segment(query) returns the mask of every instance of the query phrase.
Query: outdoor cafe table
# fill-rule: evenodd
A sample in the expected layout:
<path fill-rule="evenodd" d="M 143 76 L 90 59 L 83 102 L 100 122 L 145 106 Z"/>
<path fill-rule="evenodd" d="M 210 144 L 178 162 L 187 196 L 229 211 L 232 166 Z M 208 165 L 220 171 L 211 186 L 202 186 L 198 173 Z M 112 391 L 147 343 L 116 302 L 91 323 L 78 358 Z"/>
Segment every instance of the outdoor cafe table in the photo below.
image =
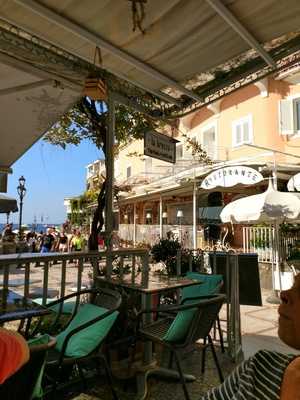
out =
<path fill-rule="evenodd" d="M 0 325 L 12 321 L 22 321 L 27 320 L 25 331 L 25 336 L 27 336 L 30 327 L 31 319 L 34 317 L 39 317 L 50 314 L 51 310 L 39 305 L 28 299 L 11 290 L 6 290 L 2 289 L 0 292 Z"/>
<path fill-rule="evenodd" d="M 159 274 L 154 274 L 150 272 L 148 279 L 142 279 L 142 274 L 138 275 L 133 282 L 130 275 L 125 275 L 121 278 L 110 277 L 112 278 L 99 276 L 97 279 L 99 285 L 109 285 L 115 287 L 120 287 L 126 290 L 138 292 L 141 296 L 142 309 L 150 309 L 153 295 L 160 294 L 164 294 L 181 289 L 185 287 L 202 284 L 200 281 L 183 277 L 171 277 Z M 152 374 L 168 377 L 179 378 L 179 375 L 176 371 L 165 368 L 153 368 L 152 347 L 152 342 L 146 342 L 145 345 L 142 373 L 138 375 L 138 379 L 137 383 L 138 389 L 138 398 L 143 398 L 147 391 L 147 377 Z M 144 324 L 150 323 L 152 318 L 150 313 L 145 313 Z M 184 374 L 187 381 L 194 381 L 196 377 Z M 151 367 L 147 370 L 147 366 Z"/>

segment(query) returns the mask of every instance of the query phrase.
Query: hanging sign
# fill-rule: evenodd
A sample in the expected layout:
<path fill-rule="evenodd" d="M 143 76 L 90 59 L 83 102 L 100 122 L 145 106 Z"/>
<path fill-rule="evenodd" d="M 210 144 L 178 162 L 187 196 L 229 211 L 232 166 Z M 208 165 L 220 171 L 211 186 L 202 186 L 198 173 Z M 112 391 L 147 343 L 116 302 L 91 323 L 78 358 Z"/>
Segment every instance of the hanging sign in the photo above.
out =
<path fill-rule="evenodd" d="M 153 130 L 154 131 L 149 131 L 144 133 L 144 154 L 148 156 L 162 160 L 167 162 L 174 163 L 176 162 L 176 146 L 177 140 L 173 138 L 160 133 Z"/>
<path fill-rule="evenodd" d="M 292 192 L 296 191 L 300 191 L 300 173 L 297 173 L 297 174 L 290 178 L 287 184 L 288 191 Z"/>
<path fill-rule="evenodd" d="M 218 187 L 230 187 L 234 186 L 238 184 L 250 185 L 255 184 L 263 180 L 263 176 L 259 172 L 252 168 L 243 166 L 233 166 L 231 167 L 225 167 L 212 172 L 203 180 L 201 184 L 201 188 L 206 189 L 212 189 Z"/>

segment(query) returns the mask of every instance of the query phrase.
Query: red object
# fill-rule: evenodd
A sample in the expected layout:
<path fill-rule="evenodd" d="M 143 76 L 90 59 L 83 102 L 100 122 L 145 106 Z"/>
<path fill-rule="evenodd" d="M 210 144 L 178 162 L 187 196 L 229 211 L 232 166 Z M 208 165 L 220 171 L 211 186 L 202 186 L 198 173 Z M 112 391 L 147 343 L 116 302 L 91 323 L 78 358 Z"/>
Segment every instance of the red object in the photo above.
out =
<path fill-rule="evenodd" d="M 28 361 L 29 357 L 29 350 L 28 346 L 26 342 L 22 336 L 16 332 L 9 331 L 5 329 L 0 329 L 0 385 L 9 377 L 17 371 L 23 365 Z"/>

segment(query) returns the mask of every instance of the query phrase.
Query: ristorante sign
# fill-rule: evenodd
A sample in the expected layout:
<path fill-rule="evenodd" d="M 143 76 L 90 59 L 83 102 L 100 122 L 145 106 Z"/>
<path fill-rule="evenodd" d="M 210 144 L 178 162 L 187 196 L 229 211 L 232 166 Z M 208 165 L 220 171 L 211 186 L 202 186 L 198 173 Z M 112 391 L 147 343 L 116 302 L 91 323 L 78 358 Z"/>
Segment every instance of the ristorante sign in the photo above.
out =
<path fill-rule="evenodd" d="M 201 184 L 201 188 L 206 189 L 212 189 L 218 187 L 231 187 L 240 184 L 248 185 L 255 184 L 263 180 L 263 176 L 259 172 L 252 168 L 243 166 L 234 166 L 230 167 L 225 167 L 212 172 L 203 180 Z"/>

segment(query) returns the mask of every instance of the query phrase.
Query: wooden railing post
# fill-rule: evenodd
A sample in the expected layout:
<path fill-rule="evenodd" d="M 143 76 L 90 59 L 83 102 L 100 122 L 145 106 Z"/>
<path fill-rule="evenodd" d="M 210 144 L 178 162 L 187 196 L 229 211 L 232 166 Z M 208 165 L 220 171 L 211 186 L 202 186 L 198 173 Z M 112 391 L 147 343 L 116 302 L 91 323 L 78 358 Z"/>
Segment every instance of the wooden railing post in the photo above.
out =
<path fill-rule="evenodd" d="M 45 306 L 47 302 L 48 292 L 48 281 L 49 265 L 49 261 L 46 261 L 44 266 L 43 283 L 43 288 L 42 305 L 44 305 Z"/>

